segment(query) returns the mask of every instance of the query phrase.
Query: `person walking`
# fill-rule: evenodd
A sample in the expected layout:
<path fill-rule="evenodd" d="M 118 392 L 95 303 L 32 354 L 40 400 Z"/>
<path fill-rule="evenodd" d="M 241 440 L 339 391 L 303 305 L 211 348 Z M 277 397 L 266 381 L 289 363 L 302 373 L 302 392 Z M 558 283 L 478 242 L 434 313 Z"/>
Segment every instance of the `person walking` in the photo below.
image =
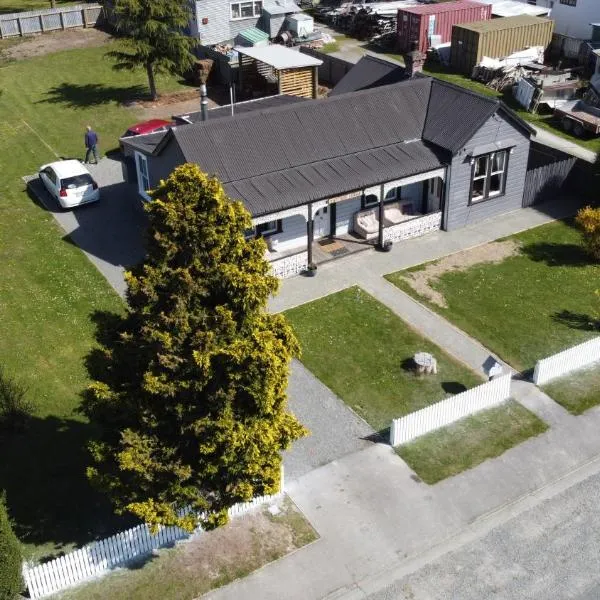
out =
<path fill-rule="evenodd" d="M 96 165 L 98 162 L 98 154 L 97 149 L 98 139 L 98 135 L 92 130 L 91 126 L 87 125 L 85 136 L 85 141 L 86 153 L 84 162 L 86 163 L 90 162 L 90 155 L 93 154 Z"/>

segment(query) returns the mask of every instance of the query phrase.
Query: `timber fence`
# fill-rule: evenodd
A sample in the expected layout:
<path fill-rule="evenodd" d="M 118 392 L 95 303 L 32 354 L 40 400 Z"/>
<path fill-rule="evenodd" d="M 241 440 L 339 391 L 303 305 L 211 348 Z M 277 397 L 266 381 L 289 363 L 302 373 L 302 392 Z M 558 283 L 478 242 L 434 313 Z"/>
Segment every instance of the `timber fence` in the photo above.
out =
<path fill-rule="evenodd" d="M 83 4 L 79 5 L 59 7 L 52 9 L 44 9 L 6 14 L 0 14 L 0 38 L 17 37 L 40 33 L 77 28 L 93 27 L 101 17 L 102 9 L 101 4 Z"/>
<path fill-rule="evenodd" d="M 413 413 L 392 421 L 390 432 L 390 445 L 395 446 L 406 443 L 420 436 L 454 422 L 477 412 L 499 404 L 506 400 L 510 397 L 511 373 L 507 373 L 469 390 L 443 400 Z"/>
<path fill-rule="evenodd" d="M 142 524 L 108 538 L 87 545 L 80 549 L 48 562 L 33 566 L 23 564 L 23 577 L 29 592 L 29 597 L 34 600 L 53 594 L 91 579 L 99 577 L 120 566 L 149 555 L 155 550 L 203 531 L 199 526 L 192 535 L 177 527 L 160 527 L 157 533 L 153 535 L 146 524 Z M 249 502 L 237 504 L 228 511 L 230 517 L 240 516 L 255 508 L 275 500 L 281 496 L 283 492 L 278 494 L 256 498 Z M 283 491 L 283 478 L 281 488 Z"/>
<path fill-rule="evenodd" d="M 583 343 L 549 357 L 541 360 L 536 363 L 533 376 L 533 382 L 537 385 L 542 385 L 551 380 L 566 374 L 570 372 L 584 367 L 595 362 L 600 361 L 600 337 L 596 337 Z"/>

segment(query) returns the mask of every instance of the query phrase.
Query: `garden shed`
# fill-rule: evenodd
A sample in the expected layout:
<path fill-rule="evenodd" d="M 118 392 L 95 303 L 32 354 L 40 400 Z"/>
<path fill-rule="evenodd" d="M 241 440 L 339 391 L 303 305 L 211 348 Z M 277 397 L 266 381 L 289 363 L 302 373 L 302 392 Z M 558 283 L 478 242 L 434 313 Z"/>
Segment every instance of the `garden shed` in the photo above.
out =
<path fill-rule="evenodd" d="M 264 87 L 270 85 L 276 87 L 276 93 L 308 98 L 317 98 L 318 84 L 318 68 L 322 63 L 322 61 L 309 55 L 278 45 L 271 45 L 262 47 L 236 47 L 239 57 L 239 83 L 240 89 L 251 83 L 253 87 L 260 86 Z"/>

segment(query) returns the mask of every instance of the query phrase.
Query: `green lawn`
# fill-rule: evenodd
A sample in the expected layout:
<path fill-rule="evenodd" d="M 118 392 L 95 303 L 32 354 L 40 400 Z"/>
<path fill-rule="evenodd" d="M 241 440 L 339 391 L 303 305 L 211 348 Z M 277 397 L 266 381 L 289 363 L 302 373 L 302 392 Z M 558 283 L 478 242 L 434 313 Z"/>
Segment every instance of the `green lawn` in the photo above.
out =
<path fill-rule="evenodd" d="M 88 382 L 83 360 L 93 343 L 94 326 L 92 318 L 95 311 L 120 311 L 123 304 L 96 269 L 77 248 L 63 239 L 64 235 L 52 217 L 28 196 L 20 176 L 36 172 L 40 165 L 56 158 L 40 138 L 60 155 L 82 157 L 84 126 L 91 123 L 100 134 L 102 152 L 116 146 L 119 135 L 138 118 L 134 111 L 122 107 L 119 102 L 145 93 L 145 73 L 114 72 L 104 55 L 111 45 L 68 51 L 0 66 L 0 333 L 0 362 L 10 374 L 24 382 L 40 409 L 27 436 L 0 439 L 0 455 L 11 459 L 0 460 L 0 489 L 6 488 L 10 510 L 16 524 L 16 531 L 26 546 L 26 553 L 41 556 L 113 531 L 106 504 L 90 489 L 84 475 L 85 458 L 83 447 L 89 435 L 88 427 L 76 411 L 80 392 Z M 161 90 L 181 88 L 174 78 L 161 78 Z"/>
<path fill-rule="evenodd" d="M 349 38 L 345 34 L 334 35 L 334 41 L 324 44 L 318 51 L 328 54 L 340 51 L 340 43 Z"/>
<path fill-rule="evenodd" d="M 552 114 L 533 114 L 525 110 L 516 102 L 511 93 L 503 94 L 486 86 L 485 84 L 472 80 L 464 74 L 456 73 L 445 67 L 434 64 L 428 64 L 424 72 L 429 75 L 492 98 L 502 99 L 507 105 L 523 119 L 560 137 L 594 152 L 600 152 L 600 137 L 579 138 L 562 131 L 559 120 L 554 118 Z"/>
<path fill-rule="evenodd" d="M 591 367 L 579 370 L 568 375 L 554 380 L 543 387 L 543 391 L 546 393 L 571 413 L 577 415 L 581 414 L 590 408 L 600 404 L 600 367 L 596 364 Z"/>
<path fill-rule="evenodd" d="M 449 426 L 427 434 L 408 444 L 396 448 L 396 452 L 416 473 L 426 483 L 433 484 L 469 469 L 488 459 L 493 458 L 531 437 L 541 434 L 547 429 L 547 425 L 533 414 L 515 401 L 510 400 L 500 406 L 480 412 L 459 421 Z"/>
<path fill-rule="evenodd" d="M 174 549 L 161 550 L 158 557 L 129 569 L 124 569 L 91 583 L 61 594 L 61 600 L 104 600 L 108 598 L 134 600 L 189 600 L 247 575 L 258 568 L 291 552 L 317 539 L 317 534 L 305 518 L 288 499 L 279 515 L 271 516 L 267 510 L 235 520 L 225 527 L 199 535 Z"/>
<path fill-rule="evenodd" d="M 348 289 L 290 310 L 286 314 L 300 341 L 302 349 L 302 362 L 324 383 L 376 430 L 383 430 L 389 427 L 392 420 L 441 400 L 448 395 L 463 391 L 482 382 L 478 376 L 406 325 L 399 317 L 358 287 Z M 438 359 L 438 375 L 418 376 L 410 369 L 410 361 L 417 350 L 430 352 Z"/>
<path fill-rule="evenodd" d="M 42 9 L 51 9 L 51 4 L 49 0 L 0 0 L 0 14 L 5 14 Z M 70 5 L 85 4 L 85 0 L 79 2 L 72 0 L 55 0 L 56 8 Z"/>
<path fill-rule="evenodd" d="M 589 325 L 598 309 L 598 297 L 594 294 L 600 280 L 600 265 L 590 261 L 581 243 L 580 235 L 570 220 L 551 223 L 508 238 L 520 243 L 519 253 L 498 264 L 480 263 L 465 270 L 449 270 L 431 284 L 433 288 L 443 294 L 448 306 L 443 308 L 426 300 L 411 288 L 404 277 L 407 273 L 424 269 L 427 265 L 387 275 L 388 280 L 426 304 L 478 340 L 518 370 L 532 369 L 537 360 L 582 342 L 599 333 Z"/>

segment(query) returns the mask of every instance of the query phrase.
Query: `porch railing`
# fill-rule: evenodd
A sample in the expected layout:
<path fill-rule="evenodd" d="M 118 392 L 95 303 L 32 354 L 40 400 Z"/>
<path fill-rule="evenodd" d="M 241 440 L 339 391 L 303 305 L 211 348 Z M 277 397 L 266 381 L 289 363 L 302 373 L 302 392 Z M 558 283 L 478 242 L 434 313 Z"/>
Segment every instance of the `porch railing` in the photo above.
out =
<path fill-rule="evenodd" d="M 271 261 L 271 266 L 273 274 L 277 277 L 282 278 L 287 278 L 297 275 L 308 268 L 308 255 L 307 251 L 304 251 Z"/>
<path fill-rule="evenodd" d="M 438 211 L 421 217 L 417 217 L 392 226 L 386 227 L 383 232 L 384 242 L 389 241 L 393 242 L 421 236 L 440 229 L 441 228 L 442 212 Z"/>

